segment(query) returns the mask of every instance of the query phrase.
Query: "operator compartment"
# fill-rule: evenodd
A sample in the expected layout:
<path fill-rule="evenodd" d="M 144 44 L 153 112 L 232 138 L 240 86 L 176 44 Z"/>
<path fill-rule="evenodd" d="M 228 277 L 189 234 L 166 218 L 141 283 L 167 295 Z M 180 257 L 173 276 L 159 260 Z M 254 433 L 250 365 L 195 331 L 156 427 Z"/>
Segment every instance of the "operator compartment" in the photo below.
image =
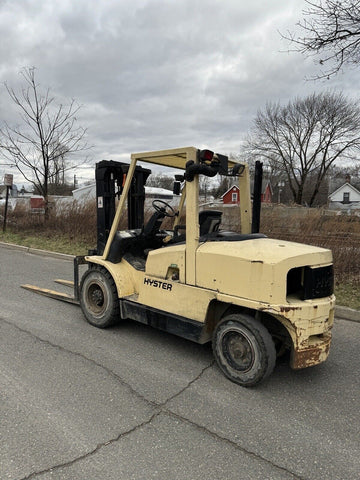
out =
<path fill-rule="evenodd" d="M 141 232 L 141 229 L 136 229 L 132 230 L 125 230 L 116 232 L 112 243 L 109 252 L 108 260 L 114 263 L 119 263 L 125 254 L 126 253 L 130 253 L 133 255 L 141 257 L 143 256 L 143 252 L 141 248 L 142 244 L 140 236 Z"/>

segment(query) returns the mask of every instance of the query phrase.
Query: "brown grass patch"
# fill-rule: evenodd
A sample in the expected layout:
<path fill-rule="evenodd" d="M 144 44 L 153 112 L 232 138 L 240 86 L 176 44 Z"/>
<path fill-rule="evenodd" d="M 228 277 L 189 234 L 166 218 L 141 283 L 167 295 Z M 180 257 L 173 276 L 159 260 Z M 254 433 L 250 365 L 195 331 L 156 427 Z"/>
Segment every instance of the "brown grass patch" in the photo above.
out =
<path fill-rule="evenodd" d="M 332 250 L 337 283 L 351 283 L 355 289 L 360 287 L 360 217 L 355 215 L 339 215 L 322 210 L 297 207 L 287 207 L 275 206 L 263 206 L 261 220 L 261 231 L 271 238 L 275 238 L 314 245 Z M 49 220 L 45 225 L 43 215 L 31 212 L 22 206 L 18 206 L 14 211 L 8 213 L 8 227 L 12 232 L 23 235 L 42 236 L 48 239 L 62 238 L 65 243 L 83 244 L 93 249 L 96 244 L 96 208 L 95 201 L 84 204 L 73 203 L 59 207 L 51 211 Z M 223 210 L 222 228 L 239 232 L 238 208 L 218 206 L 214 208 Z M 151 207 L 145 211 L 146 221 L 154 211 Z M 125 214 L 120 226 L 121 229 L 125 227 L 127 220 L 127 214 Z M 170 228 L 170 223 L 167 218 L 163 228 Z"/>

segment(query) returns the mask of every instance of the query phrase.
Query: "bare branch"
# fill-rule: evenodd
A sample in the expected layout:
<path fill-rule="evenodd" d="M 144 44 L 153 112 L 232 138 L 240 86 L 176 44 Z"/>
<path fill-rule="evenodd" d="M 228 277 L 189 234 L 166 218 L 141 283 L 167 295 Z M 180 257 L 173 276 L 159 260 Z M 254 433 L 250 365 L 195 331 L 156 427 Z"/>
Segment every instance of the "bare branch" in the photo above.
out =
<path fill-rule="evenodd" d="M 329 78 L 337 73 L 346 65 L 357 65 L 360 61 L 360 1 L 344 0 L 318 0 L 318 2 L 305 0 L 308 5 L 307 9 L 303 11 L 304 19 L 296 24 L 302 31 L 302 35 L 297 35 L 290 31 L 281 36 L 291 42 L 294 46 L 294 50 L 308 56 L 313 56 L 320 57 L 317 62 L 322 66 L 328 67 L 314 78 Z"/>

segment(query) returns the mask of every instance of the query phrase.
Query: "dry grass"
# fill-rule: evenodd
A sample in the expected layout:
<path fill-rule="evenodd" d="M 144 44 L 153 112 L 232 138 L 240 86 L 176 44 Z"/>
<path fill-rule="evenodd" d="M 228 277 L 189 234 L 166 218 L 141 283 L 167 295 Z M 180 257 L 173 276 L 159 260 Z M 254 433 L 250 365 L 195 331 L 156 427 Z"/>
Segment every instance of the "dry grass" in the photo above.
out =
<path fill-rule="evenodd" d="M 299 207 L 271 206 L 263 205 L 261 216 L 261 232 L 272 238 L 308 244 L 332 250 L 337 284 L 346 283 L 353 285 L 357 290 L 360 286 L 360 217 L 356 215 L 338 215 L 334 212 L 317 209 L 311 209 Z M 220 207 L 215 207 L 223 211 L 222 228 L 240 232 L 240 227 L 237 207 Z"/>
<path fill-rule="evenodd" d="M 309 244 L 331 249 L 333 253 L 337 287 L 341 288 L 346 285 L 350 295 L 355 292 L 353 296 L 359 297 L 358 293 L 360 286 L 360 217 L 355 215 L 334 215 L 334 212 L 326 212 L 322 210 L 279 206 L 264 206 L 262 210 L 261 231 L 271 238 L 275 238 Z M 13 234 L 13 241 L 38 248 L 55 249 L 68 253 L 86 253 L 88 248 L 94 248 L 96 244 L 96 210 L 95 201 L 84 205 L 73 203 L 51 212 L 48 224 L 44 223 L 43 215 L 33 214 L 21 206 L 8 214 L 8 236 L 0 235 L 0 240 L 10 241 Z M 222 228 L 239 231 L 238 208 L 215 207 L 223 210 Z M 145 213 L 146 220 L 154 211 L 149 208 Z M 125 217 L 120 228 L 125 228 L 126 220 Z M 164 223 L 165 229 L 170 225 Z"/>
<path fill-rule="evenodd" d="M 33 213 L 22 205 L 16 207 L 14 211 L 8 214 L 7 230 L 22 236 L 33 236 L 42 237 L 46 239 L 53 239 L 62 238 L 65 242 L 84 243 L 88 244 L 89 248 L 93 248 L 96 243 L 96 210 L 94 201 L 86 204 L 70 203 L 50 212 L 49 220 L 45 223 L 43 213 Z"/>
<path fill-rule="evenodd" d="M 337 283 L 350 282 L 360 287 L 360 217 L 356 216 L 326 214 L 323 210 L 311 209 L 305 209 L 300 215 L 292 214 L 291 209 L 264 209 L 262 217 L 262 226 L 261 231 L 270 237 L 318 246 L 332 250 Z"/>

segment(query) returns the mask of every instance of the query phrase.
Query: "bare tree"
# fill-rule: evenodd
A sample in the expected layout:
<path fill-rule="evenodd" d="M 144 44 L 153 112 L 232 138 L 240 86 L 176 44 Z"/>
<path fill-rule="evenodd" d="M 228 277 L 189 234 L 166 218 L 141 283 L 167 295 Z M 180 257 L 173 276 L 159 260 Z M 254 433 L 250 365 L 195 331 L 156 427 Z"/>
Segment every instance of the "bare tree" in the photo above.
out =
<path fill-rule="evenodd" d="M 35 79 L 35 68 L 25 68 L 20 72 L 26 83 L 19 93 L 5 83 L 6 91 L 14 103 L 19 109 L 22 122 L 21 126 L 10 126 L 6 121 L 0 131 L 0 148 L 7 159 L 15 165 L 27 181 L 34 185 L 35 189 L 45 198 L 45 218 L 48 219 L 49 205 L 48 197 L 49 193 L 49 185 L 64 175 L 66 168 L 65 159 L 71 154 L 84 150 L 88 148 L 84 140 L 86 130 L 77 125 L 77 120 L 76 116 L 80 108 L 72 99 L 68 105 L 56 104 L 55 98 L 51 96 L 49 89 L 42 93 Z"/>
<path fill-rule="evenodd" d="M 231 187 L 234 184 L 238 183 L 233 177 L 221 176 L 219 177 L 219 181 L 218 185 L 214 186 L 211 193 L 216 198 L 221 198 L 223 194 L 227 192 Z"/>
<path fill-rule="evenodd" d="M 170 176 L 165 174 L 159 173 L 154 173 L 149 176 L 146 182 L 146 186 L 151 187 L 161 188 L 173 191 L 174 176 Z"/>
<path fill-rule="evenodd" d="M 295 46 L 295 50 L 307 55 L 312 55 L 321 56 L 318 61 L 320 65 L 324 65 L 328 68 L 314 78 L 328 78 L 338 72 L 346 64 L 359 64 L 360 60 L 360 1 L 346 0 L 320 0 L 316 1 L 305 0 L 308 5 L 308 9 L 303 12 L 304 19 L 296 24 L 302 29 L 302 35 L 297 35 L 291 32 L 282 36 L 291 41 Z"/>
<path fill-rule="evenodd" d="M 263 159 L 277 172 L 282 170 L 288 186 L 291 190 L 294 202 L 299 204 L 303 203 L 304 190 L 311 181 L 312 185 L 308 203 L 312 207 L 321 185 L 329 169 L 334 163 L 355 154 L 360 148 L 360 107 L 358 102 L 348 101 L 342 94 L 327 92 L 318 94 L 313 94 L 303 99 L 296 99 L 285 106 L 273 103 L 268 104 L 263 111 L 259 111 L 255 119 L 252 133 L 248 139 L 246 145 L 247 152 L 255 157 L 259 156 Z"/>

